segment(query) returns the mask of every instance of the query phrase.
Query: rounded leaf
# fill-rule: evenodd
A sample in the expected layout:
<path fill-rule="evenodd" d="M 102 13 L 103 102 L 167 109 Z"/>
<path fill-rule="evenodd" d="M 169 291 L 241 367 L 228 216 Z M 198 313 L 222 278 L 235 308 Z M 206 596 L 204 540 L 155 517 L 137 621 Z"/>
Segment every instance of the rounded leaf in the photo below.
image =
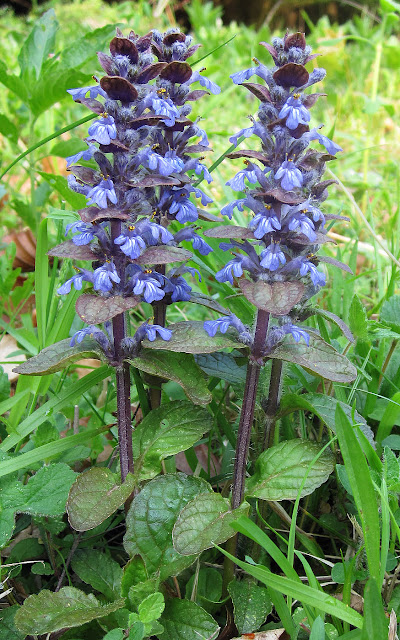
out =
<path fill-rule="evenodd" d="M 303 295 L 305 287 L 303 283 L 297 281 L 289 282 L 275 282 L 271 284 L 262 281 L 254 282 L 243 278 L 239 280 L 239 285 L 245 297 L 259 309 L 266 311 L 278 316 L 288 314 L 291 309 L 299 302 Z"/>

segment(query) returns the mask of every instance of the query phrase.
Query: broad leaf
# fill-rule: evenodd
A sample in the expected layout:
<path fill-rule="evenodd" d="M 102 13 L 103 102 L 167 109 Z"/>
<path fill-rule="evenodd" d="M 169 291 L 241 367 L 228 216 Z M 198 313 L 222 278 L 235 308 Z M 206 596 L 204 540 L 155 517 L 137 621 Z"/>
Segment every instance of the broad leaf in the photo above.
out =
<path fill-rule="evenodd" d="M 389 300 L 385 301 L 382 307 L 380 315 L 380 320 L 384 322 L 395 332 L 400 334 L 400 295 L 394 295 L 389 298 Z"/>
<path fill-rule="evenodd" d="M 164 458 L 178 453 L 191 447 L 200 439 L 203 434 L 212 428 L 213 421 L 210 413 L 205 409 L 184 401 L 174 401 L 150 412 L 135 429 L 133 433 L 133 455 L 135 462 L 135 474 L 141 480 L 152 478 L 161 471 L 160 463 Z"/>
<path fill-rule="evenodd" d="M 356 367 L 344 356 L 336 351 L 332 346 L 328 344 L 319 336 L 315 334 L 310 334 L 310 343 L 308 347 L 304 342 L 294 343 L 285 342 L 279 345 L 270 353 L 268 357 L 294 363 L 303 367 L 312 374 L 316 374 L 330 381 L 347 383 L 353 381 L 357 375 Z"/>
<path fill-rule="evenodd" d="M 259 457 L 256 462 L 254 475 L 247 481 L 245 492 L 247 496 L 268 500 L 291 500 L 296 498 L 308 467 L 320 450 L 320 446 L 308 441 L 295 439 L 282 442 L 263 452 Z M 334 465 L 333 456 L 326 450 L 313 465 L 308 475 L 301 492 L 302 497 L 311 493 L 327 480 L 333 469 Z"/>
<path fill-rule="evenodd" d="M 134 499 L 126 519 L 126 532 L 124 540 L 124 547 L 130 556 L 141 555 L 144 561 L 149 576 L 155 573 L 159 574 L 161 581 L 172 575 L 173 576 L 192 564 L 196 556 L 183 556 L 174 550 L 172 542 L 172 531 L 177 518 L 184 507 L 197 496 L 207 491 L 213 492 L 211 487 L 203 480 L 182 473 L 159 476 L 147 484 Z"/>
<path fill-rule="evenodd" d="M 69 258 L 79 260 L 83 260 L 94 261 L 98 259 L 98 257 L 91 249 L 89 245 L 78 245 L 74 244 L 72 240 L 67 240 L 54 247 L 48 251 L 48 256 L 54 256 L 64 258 Z"/>
<path fill-rule="evenodd" d="M 246 364 L 239 366 L 236 362 L 234 355 L 231 353 L 219 352 L 205 355 L 195 355 L 195 361 L 207 375 L 219 378 L 233 385 L 244 385 L 246 376 Z"/>
<path fill-rule="evenodd" d="M 0 82 L 16 95 L 24 102 L 28 102 L 28 96 L 27 87 L 21 78 L 15 75 L 8 74 L 7 66 L 4 62 L 0 60 Z"/>
<path fill-rule="evenodd" d="M 134 261 L 139 264 L 167 264 L 175 262 L 179 262 L 189 260 L 192 256 L 191 252 L 178 247 L 168 246 L 150 246 Z"/>
<path fill-rule="evenodd" d="M 83 294 L 78 299 L 76 303 L 76 312 L 85 323 L 90 324 L 97 324 L 102 323 L 128 310 L 137 306 L 141 301 L 140 297 L 134 296 L 130 296 L 125 298 L 121 296 L 112 296 L 107 298 L 89 294 Z"/>
<path fill-rule="evenodd" d="M 354 343 L 354 337 L 351 331 L 344 321 L 339 317 L 335 314 L 331 312 L 324 309 L 318 308 L 313 309 L 315 314 L 320 316 L 332 322 L 340 329 L 343 334 L 350 342 Z"/>
<path fill-rule="evenodd" d="M 142 344 L 147 348 L 169 351 L 197 354 L 204 353 L 211 353 L 226 348 L 244 348 L 243 344 L 238 342 L 234 335 L 228 332 L 226 335 L 218 334 L 214 337 L 209 336 L 203 327 L 203 322 L 194 321 L 188 322 L 181 322 L 169 325 L 168 329 L 172 331 L 172 336 L 169 341 L 165 341 L 158 338 L 153 342 L 146 340 Z"/>
<path fill-rule="evenodd" d="M 244 503 L 235 510 L 231 509 L 229 500 L 218 493 L 211 493 L 207 492 L 198 496 L 190 502 L 186 506 L 181 512 L 177 520 L 172 533 L 174 547 L 177 552 L 183 555 L 199 554 L 204 550 L 226 541 L 235 534 L 230 524 L 242 515 L 248 515 L 249 505 Z"/>
<path fill-rule="evenodd" d="M 228 586 L 228 590 L 231 597 L 234 609 L 234 618 L 235 624 L 240 634 L 250 633 L 260 628 L 272 610 L 272 603 L 268 595 L 267 589 L 259 586 L 250 580 L 233 580 Z"/>
<path fill-rule="evenodd" d="M 18 60 L 21 70 L 21 75 L 23 79 L 28 85 L 33 84 L 37 81 L 41 73 L 42 67 L 50 53 L 54 53 L 55 37 L 58 26 L 54 9 L 50 9 L 35 21 L 33 29 L 25 41 L 19 53 Z M 35 72 L 35 77 L 31 77 L 33 69 Z"/>
<path fill-rule="evenodd" d="M 15 626 L 14 622 L 14 618 L 16 614 L 20 607 L 17 604 L 12 606 L 6 606 L 0 610 L 0 640 L 23 640 L 26 638 L 26 634 L 19 631 Z"/>
<path fill-rule="evenodd" d="M 95 619 L 101 618 L 125 606 L 125 600 L 121 599 L 109 604 L 103 605 L 91 594 L 87 594 L 73 587 L 65 587 L 56 593 L 46 590 L 41 591 L 38 595 L 32 595 L 27 598 L 15 617 L 15 625 L 22 632 L 28 635 L 37 635 L 54 632 L 65 628 L 76 627 Z"/>
<path fill-rule="evenodd" d="M 10 121 L 4 114 L 0 114 L 0 133 L 11 140 L 15 143 L 18 141 L 19 134 L 17 129 L 13 122 Z"/>
<path fill-rule="evenodd" d="M 129 361 L 133 366 L 149 374 L 177 382 L 184 390 L 187 396 L 194 404 L 203 405 L 208 405 L 211 401 L 212 397 L 207 385 L 207 379 L 203 372 L 196 363 L 192 354 L 187 354 L 183 355 L 178 353 L 153 350 L 142 349 L 138 357 Z"/>
<path fill-rule="evenodd" d="M 142 558 L 139 554 L 131 558 L 123 568 L 121 580 L 121 594 L 123 597 L 127 597 L 131 587 L 144 582 L 148 579 L 148 574 Z"/>
<path fill-rule="evenodd" d="M 59 463 L 43 467 L 24 485 L 14 477 L 9 477 L 0 479 L 0 548 L 4 547 L 13 534 L 16 513 L 27 513 L 31 515 L 53 517 L 62 515 L 65 511 L 68 492 L 77 475 L 67 464 Z"/>
<path fill-rule="evenodd" d="M 212 614 L 220 609 L 220 601 L 222 597 L 223 582 L 222 575 L 218 570 L 212 567 L 201 567 L 198 573 L 194 573 L 186 584 L 185 595 L 187 600 L 193 600 L 207 611 Z"/>
<path fill-rule="evenodd" d="M 157 592 L 146 597 L 141 603 L 138 607 L 138 613 L 140 621 L 146 624 L 150 623 L 158 619 L 161 615 L 165 608 L 164 596 L 159 592 Z"/>
<path fill-rule="evenodd" d="M 353 333 L 359 340 L 364 341 L 369 341 L 368 330 L 368 320 L 366 310 L 357 295 L 354 295 L 350 306 L 349 313 L 349 322 L 350 328 Z"/>
<path fill-rule="evenodd" d="M 31 358 L 14 369 L 15 372 L 26 375 L 43 375 L 56 372 L 65 368 L 71 364 L 84 358 L 102 359 L 103 354 L 98 343 L 89 337 L 85 337 L 83 341 L 71 347 L 69 338 L 61 341 L 43 349 L 38 355 Z"/>
<path fill-rule="evenodd" d="M 339 404 L 348 418 L 352 421 L 353 408 L 331 396 L 315 393 L 307 394 L 286 394 L 282 399 L 280 407 L 280 414 L 284 415 L 300 409 L 310 412 L 316 415 L 336 434 L 335 417 L 336 406 Z M 354 410 L 354 419 L 370 443 L 374 446 L 374 435 L 372 430 L 368 425 L 362 415 Z"/>
<path fill-rule="evenodd" d="M 211 228 L 204 231 L 204 235 L 208 237 L 224 239 L 229 238 L 237 238 L 241 239 L 248 238 L 254 238 L 254 234 L 252 230 L 245 227 L 238 226 L 232 225 L 223 225 Z"/>
<path fill-rule="evenodd" d="M 187 600 L 173 598 L 167 601 L 165 609 L 160 619 L 160 623 L 164 626 L 164 632 L 157 636 L 162 640 L 214 640 L 218 635 L 219 627 L 213 618 L 206 611 L 196 604 Z"/>
<path fill-rule="evenodd" d="M 278 316 L 285 315 L 299 302 L 303 295 L 305 288 L 304 284 L 298 281 L 276 282 L 271 284 L 261 281 L 253 282 L 244 278 L 239 280 L 239 285 L 245 297 L 259 309 L 266 311 Z"/>
<path fill-rule="evenodd" d="M 71 564 L 73 570 L 83 582 L 90 585 L 96 590 L 103 594 L 108 600 L 112 601 L 118 598 L 121 594 L 121 587 L 122 569 L 119 564 L 108 555 L 97 550 L 89 549 L 78 549 L 74 555 Z"/>
<path fill-rule="evenodd" d="M 69 189 L 68 184 L 65 178 L 59 175 L 47 173 L 40 171 L 36 172 L 57 191 L 62 197 L 64 199 L 70 204 L 73 209 L 77 210 L 84 207 L 86 203 L 86 197 Z"/>
<path fill-rule="evenodd" d="M 86 531 L 99 525 L 111 515 L 129 498 L 135 487 L 135 477 L 129 474 L 123 484 L 121 484 L 118 475 L 105 468 L 94 467 L 80 475 L 72 486 L 68 496 L 67 507 L 68 518 L 71 525 L 76 531 Z"/>

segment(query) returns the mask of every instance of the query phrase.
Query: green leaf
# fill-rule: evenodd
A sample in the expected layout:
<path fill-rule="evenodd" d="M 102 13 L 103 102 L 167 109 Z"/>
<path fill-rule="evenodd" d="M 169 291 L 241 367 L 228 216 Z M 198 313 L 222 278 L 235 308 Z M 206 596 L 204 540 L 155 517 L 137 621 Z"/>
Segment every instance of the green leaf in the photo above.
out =
<path fill-rule="evenodd" d="M 94 467 L 78 476 L 69 493 L 67 504 L 68 519 L 72 527 L 78 531 L 84 531 L 92 529 L 100 524 L 116 511 L 129 497 L 134 490 L 136 482 L 134 476 L 129 473 L 123 485 L 120 483 L 119 476 L 108 469 Z"/>
<path fill-rule="evenodd" d="M 19 135 L 16 127 L 4 114 L 0 114 L 0 133 L 4 136 L 8 138 L 13 142 L 16 143 L 18 140 Z"/>
<path fill-rule="evenodd" d="M 219 627 L 213 618 L 203 609 L 193 602 L 174 598 L 167 601 L 165 609 L 160 621 L 164 628 L 164 632 L 159 635 L 160 640 L 214 640 L 217 636 L 219 631 Z"/>
<path fill-rule="evenodd" d="M 188 322 L 181 322 L 169 325 L 168 329 L 172 331 L 172 338 L 168 341 L 164 341 L 159 338 L 152 342 L 147 340 L 143 341 L 143 346 L 149 349 L 160 349 L 164 351 L 170 351 L 196 354 L 203 353 L 211 353 L 226 348 L 244 348 L 243 344 L 238 342 L 234 335 L 228 332 L 224 335 L 220 333 L 211 338 L 203 328 L 203 322 L 194 321 Z"/>
<path fill-rule="evenodd" d="M 33 29 L 25 41 L 19 53 L 18 60 L 21 70 L 21 75 L 23 79 L 28 85 L 37 81 L 41 73 L 42 67 L 47 58 L 50 53 L 54 52 L 55 41 L 55 37 L 58 26 L 54 9 L 50 9 L 35 21 Z M 35 72 L 35 78 L 30 77 L 33 69 Z"/>
<path fill-rule="evenodd" d="M 380 576 L 380 537 L 379 514 L 378 506 L 372 479 L 364 454 L 353 427 L 351 423 L 339 405 L 336 410 L 336 430 L 342 455 L 354 498 L 361 520 L 369 569 L 371 577 L 378 581 Z"/>
<path fill-rule="evenodd" d="M 368 330 L 368 324 L 366 310 L 357 295 L 355 294 L 352 300 L 349 311 L 349 323 L 350 329 L 355 337 L 362 341 L 369 341 Z"/>
<path fill-rule="evenodd" d="M 246 374 L 246 365 L 242 366 L 237 365 L 234 354 L 221 352 L 195 356 L 195 361 L 207 375 L 219 378 L 231 384 L 243 386 L 245 382 Z"/>
<path fill-rule="evenodd" d="M 24 485 L 15 478 L 8 478 L 0 480 L 0 547 L 4 547 L 12 535 L 14 527 L 16 513 L 27 513 L 31 515 L 52 517 L 64 514 L 69 490 L 77 475 L 67 464 L 59 463 L 43 467 Z"/>
<path fill-rule="evenodd" d="M 223 549 L 218 547 L 220 551 L 246 572 L 272 589 L 290 597 L 298 600 L 303 603 L 332 615 L 359 628 L 363 627 L 363 617 L 357 612 L 334 597 L 320 590 L 317 590 L 296 580 L 274 574 L 270 570 L 263 566 L 250 564 L 239 560 Z"/>
<path fill-rule="evenodd" d="M 165 458 L 190 448 L 200 439 L 203 434 L 211 429 L 213 422 L 210 413 L 205 409 L 184 401 L 174 401 L 150 412 L 135 429 L 133 433 L 133 455 L 135 462 L 135 475 L 142 480 L 152 478 L 160 472 L 160 462 Z"/>
<path fill-rule="evenodd" d="M 86 198 L 84 195 L 74 192 L 69 189 L 68 184 L 66 180 L 63 176 L 47 173 L 40 171 L 36 171 L 45 181 L 49 183 L 51 187 L 59 193 L 63 199 L 69 203 L 73 209 L 78 210 L 86 206 Z"/>
<path fill-rule="evenodd" d="M 309 373 L 318 375 L 328 380 L 335 382 L 351 382 L 356 378 L 357 374 L 356 368 L 346 357 L 339 353 L 319 336 L 315 334 L 310 334 L 310 343 L 308 347 L 304 342 L 298 343 L 293 343 L 285 342 L 277 346 L 268 357 L 293 363 L 304 367 Z"/>
<path fill-rule="evenodd" d="M 207 611 L 212 614 L 220 609 L 220 602 L 222 595 L 222 591 L 223 585 L 221 572 L 212 567 L 202 567 L 198 572 L 193 574 L 186 585 L 186 599 L 194 601 L 201 606 Z"/>
<path fill-rule="evenodd" d="M 234 609 L 234 618 L 235 624 L 240 634 L 250 633 L 259 629 L 271 612 L 272 608 L 272 603 L 265 588 L 258 586 L 251 580 L 233 580 L 228 586 L 228 590 L 231 597 Z"/>
<path fill-rule="evenodd" d="M 63 587 L 56 594 L 44 589 L 37 595 L 32 595 L 27 598 L 15 617 L 15 624 L 20 631 L 30 635 L 34 634 L 38 635 L 57 631 L 65 628 L 76 627 L 95 619 L 101 618 L 125 606 L 125 599 L 120 599 L 103 606 L 92 594 L 87 594 L 73 587 Z"/>
<path fill-rule="evenodd" d="M 72 569 L 84 583 L 91 585 L 96 590 L 103 594 L 108 600 L 112 601 L 116 599 L 120 596 L 121 587 L 122 569 L 119 564 L 108 555 L 97 550 L 85 549 L 83 550 L 77 550 L 71 562 Z"/>
<path fill-rule="evenodd" d="M 63 340 L 43 349 L 38 355 L 31 358 L 14 369 L 15 372 L 26 375 L 43 375 L 56 372 L 65 368 L 71 364 L 84 358 L 102 359 L 103 353 L 96 341 L 86 336 L 81 343 L 70 346 L 70 338 Z"/>
<path fill-rule="evenodd" d="M 189 354 L 184 355 L 172 352 L 167 352 L 156 350 L 150 351 L 146 349 L 142 349 L 138 357 L 129 361 L 133 366 L 149 374 L 177 382 L 183 389 L 188 397 L 194 404 L 201 405 L 207 405 L 212 401 L 212 396 L 207 386 L 207 378 L 195 361 L 193 355 Z"/>
<path fill-rule="evenodd" d="M 80 397 L 89 389 L 109 375 L 110 371 L 109 366 L 103 366 L 89 373 L 82 379 L 75 382 L 66 388 L 56 396 L 53 397 L 38 408 L 30 415 L 19 424 L 15 432 L 8 436 L 0 445 L 0 451 L 8 451 L 28 435 L 45 420 L 47 416 L 53 412 L 57 412 L 65 406 L 71 404 L 76 398 Z M 35 454 L 35 451 L 24 454 L 28 460 L 28 455 Z M 3 475 L 2 470 L 2 466 L 0 463 L 0 476 Z M 8 460 L 4 467 L 7 468 Z M 24 468 L 22 466 L 17 468 Z"/>
<path fill-rule="evenodd" d="M 394 331 L 400 334 L 400 295 L 393 295 L 383 303 L 380 315 L 380 320 L 384 322 Z"/>
<path fill-rule="evenodd" d="M 331 396 L 315 393 L 309 393 L 307 394 L 285 394 L 280 405 L 280 414 L 284 415 L 300 409 L 310 412 L 317 416 L 336 434 L 335 417 L 336 406 L 340 405 L 347 417 L 351 419 L 353 412 L 353 408 Z M 374 436 L 373 432 L 362 415 L 354 410 L 354 418 L 361 430 L 372 445 L 374 445 Z"/>
<path fill-rule="evenodd" d="M 310 640 L 325 640 L 326 635 L 325 634 L 325 624 L 321 616 L 317 616 L 312 625 L 311 633 L 310 636 Z"/>
<path fill-rule="evenodd" d="M 16 605 L 0 608 L 0 640 L 25 640 L 26 634 L 19 631 L 15 626 L 14 622 L 14 618 L 16 614 L 20 607 Z"/>
<path fill-rule="evenodd" d="M 246 483 L 245 495 L 266 500 L 291 500 L 296 498 L 305 474 L 310 464 L 321 449 L 318 444 L 303 440 L 295 439 L 282 442 L 263 452 L 256 461 L 254 474 Z M 302 490 L 301 497 L 309 494 L 326 481 L 331 473 L 334 465 L 333 458 L 330 452 L 326 451 L 315 463 L 309 473 Z"/>
<path fill-rule="evenodd" d="M 211 487 L 203 480 L 182 473 L 159 476 L 147 484 L 138 495 L 134 498 L 126 519 L 126 532 L 123 545 L 130 556 L 138 554 L 142 556 L 149 576 L 158 572 L 162 581 L 168 577 L 176 575 L 185 568 L 192 564 L 196 556 L 183 556 L 174 550 L 172 542 L 172 531 L 179 514 L 186 505 L 197 496 L 207 491 L 213 492 Z"/>
<path fill-rule="evenodd" d="M 132 586 L 145 582 L 148 578 L 148 576 L 144 562 L 141 556 L 137 555 L 130 559 L 127 564 L 123 568 L 121 583 L 121 594 L 124 598 L 128 596 L 129 590 Z"/>
<path fill-rule="evenodd" d="M 125 637 L 124 630 L 125 629 L 119 628 L 112 630 L 106 634 L 103 638 L 103 640 L 124 640 Z"/>
<path fill-rule="evenodd" d="M 369 640 L 381 638 L 383 640 L 388 637 L 388 630 L 389 622 L 385 615 L 384 608 L 382 602 L 381 594 L 376 582 L 373 578 L 370 578 L 366 584 L 364 592 L 364 624 L 361 636 L 361 640 Z"/>
<path fill-rule="evenodd" d="M 27 87 L 23 80 L 17 76 L 8 74 L 6 64 L 2 61 L 0 61 L 0 82 L 5 86 L 17 96 L 24 102 L 28 101 Z"/>
<path fill-rule="evenodd" d="M 160 617 L 163 612 L 165 608 L 164 596 L 159 592 L 150 595 L 142 601 L 138 608 L 138 613 L 140 621 L 144 624 L 150 623 L 156 620 Z"/>
<path fill-rule="evenodd" d="M 234 535 L 234 531 L 230 525 L 241 515 L 248 515 L 249 505 L 244 503 L 235 510 L 231 510 L 230 501 L 218 493 L 207 493 L 198 496 L 186 505 L 179 515 L 174 527 L 172 534 L 174 547 L 177 552 L 183 555 L 199 554 L 204 550 L 225 541 Z"/>

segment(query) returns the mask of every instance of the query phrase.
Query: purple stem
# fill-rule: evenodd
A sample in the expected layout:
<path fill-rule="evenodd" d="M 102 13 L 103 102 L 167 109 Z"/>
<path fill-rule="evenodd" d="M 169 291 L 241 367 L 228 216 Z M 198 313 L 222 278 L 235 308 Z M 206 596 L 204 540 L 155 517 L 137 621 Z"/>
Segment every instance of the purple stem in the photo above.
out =
<path fill-rule="evenodd" d="M 235 509 L 243 502 L 246 468 L 250 441 L 251 430 L 254 418 L 255 404 L 263 353 L 269 322 L 269 313 L 259 309 L 257 317 L 254 341 L 247 369 L 244 395 L 240 418 L 237 440 L 232 493 L 232 508 Z"/>
<path fill-rule="evenodd" d="M 121 480 L 124 482 L 128 473 L 133 471 L 132 431 L 131 416 L 130 381 L 130 373 L 129 364 L 122 361 L 121 342 L 127 336 L 126 329 L 125 314 L 123 313 L 114 317 L 112 321 L 114 342 L 115 357 L 118 364 L 116 368 L 117 413 L 120 460 Z M 111 220 L 111 237 L 112 243 L 117 236 L 121 234 L 121 222 L 117 220 Z M 123 262 L 121 264 L 116 256 L 115 266 L 122 283 L 125 279 Z"/>

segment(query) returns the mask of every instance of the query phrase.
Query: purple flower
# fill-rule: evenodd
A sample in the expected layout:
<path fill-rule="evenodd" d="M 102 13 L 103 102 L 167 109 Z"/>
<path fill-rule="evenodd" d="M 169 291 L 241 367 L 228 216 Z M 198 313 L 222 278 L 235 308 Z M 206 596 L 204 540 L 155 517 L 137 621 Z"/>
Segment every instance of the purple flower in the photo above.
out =
<path fill-rule="evenodd" d="M 97 149 L 95 145 L 91 144 L 89 144 L 89 148 L 79 152 L 74 155 L 66 157 L 67 167 L 67 168 L 72 164 L 79 161 L 81 159 L 86 161 L 90 160 L 93 156 L 94 153 Z"/>
<path fill-rule="evenodd" d="M 230 75 L 230 77 L 235 84 L 240 84 L 246 81 L 256 73 L 258 69 L 258 67 L 255 67 L 240 71 Z"/>
<path fill-rule="evenodd" d="M 84 195 L 87 196 L 90 191 L 91 191 L 91 187 L 87 185 L 79 183 L 76 179 L 74 175 L 68 175 L 67 178 L 68 185 L 71 190 Z"/>
<path fill-rule="evenodd" d="M 192 241 L 193 247 L 196 251 L 197 249 L 201 255 L 207 255 L 213 251 L 211 247 L 190 227 L 188 227 L 179 231 L 174 237 L 175 242 L 188 241 Z"/>
<path fill-rule="evenodd" d="M 114 119 L 113 117 L 108 115 L 104 114 L 101 120 L 97 120 L 88 128 L 88 133 L 91 139 L 94 140 L 103 145 L 109 145 L 111 141 L 117 137 L 117 131 Z"/>
<path fill-rule="evenodd" d="M 96 235 L 96 228 L 94 225 L 88 224 L 79 221 L 67 225 L 65 235 L 67 235 L 71 229 L 74 233 L 79 232 L 79 235 L 73 237 L 72 240 L 75 245 L 86 245 L 90 243 Z"/>
<path fill-rule="evenodd" d="M 114 239 L 114 243 L 120 246 L 121 251 L 126 255 L 132 259 L 138 258 L 142 252 L 146 247 L 146 243 L 136 229 L 135 226 L 131 225 L 121 233 L 118 237 Z"/>
<path fill-rule="evenodd" d="M 244 181 L 246 177 L 251 184 L 255 184 L 257 181 L 257 177 L 254 170 L 250 169 L 243 169 L 236 174 L 232 179 L 226 182 L 226 185 L 230 186 L 233 190 L 238 191 L 243 191 L 245 188 L 245 183 Z"/>
<path fill-rule="evenodd" d="M 322 144 L 330 155 L 334 155 L 338 152 L 343 151 L 342 148 L 327 137 L 320 133 L 319 133 L 317 129 L 313 129 L 310 133 L 310 140 L 314 140 L 317 139 L 320 144 Z"/>
<path fill-rule="evenodd" d="M 167 151 L 164 157 L 152 150 L 149 150 L 148 159 L 147 157 L 148 164 L 147 166 L 152 170 L 158 170 L 159 173 L 164 176 L 168 176 L 172 173 L 178 173 L 183 170 L 184 163 L 182 159 L 176 156 L 176 151 Z"/>
<path fill-rule="evenodd" d="M 151 97 L 151 105 L 153 110 L 156 115 L 164 116 L 164 121 L 167 126 L 173 126 L 175 123 L 175 121 L 180 115 L 178 110 L 171 100 L 170 98 L 160 97 L 156 95 Z"/>
<path fill-rule="evenodd" d="M 88 270 L 81 269 L 78 273 L 68 280 L 62 285 L 58 288 L 57 293 L 60 295 L 64 295 L 70 293 L 72 284 L 76 290 L 81 290 L 83 281 L 89 281 L 89 282 L 93 281 L 92 275 Z"/>
<path fill-rule="evenodd" d="M 283 106 L 279 113 L 279 118 L 287 118 L 286 125 L 289 129 L 293 130 L 297 128 L 299 124 L 307 124 L 310 120 L 310 115 L 306 107 L 302 103 L 300 98 L 300 94 L 294 94 L 293 96 L 289 97 Z"/>
<path fill-rule="evenodd" d="M 90 98 L 95 98 L 99 95 L 106 98 L 107 94 L 105 92 L 100 86 L 96 85 L 94 86 L 84 87 L 80 88 L 67 90 L 68 93 L 73 97 L 74 101 L 77 101 L 85 99 L 87 93 L 90 92 L 89 95 Z"/>
<path fill-rule="evenodd" d="M 81 343 L 84 339 L 88 335 L 96 340 L 103 348 L 105 350 L 110 347 L 109 341 L 105 334 L 99 329 L 95 325 L 91 325 L 83 329 L 77 331 L 72 337 L 70 342 L 70 346 Z"/>
<path fill-rule="evenodd" d="M 94 289 L 105 293 L 110 291 L 113 287 L 113 283 L 120 284 L 120 278 L 113 263 L 107 262 L 105 264 L 97 268 L 93 273 L 93 277 Z"/>
<path fill-rule="evenodd" d="M 200 175 L 203 174 L 203 178 L 207 181 L 208 184 L 212 182 L 214 180 L 213 179 L 208 169 L 205 165 L 200 162 L 196 163 L 195 171 L 196 175 Z"/>
<path fill-rule="evenodd" d="M 153 273 L 151 270 L 141 271 L 136 273 L 132 279 L 133 292 L 138 295 L 143 295 L 145 301 L 149 303 L 160 300 L 164 297 L 165 293 L 161 288 L 160 281 L 149 274 Z"/>
<path fill-rule="evenodd" d="M 326 278 L 324 273 L 319 271 L 313 263 L 306 260 L 302 264 L 300 268 L 300 275 L 304 277 L 309 273 L 312 283 L 316 286 L 325 286 L 326 282 Z"/>
<path fill-rule="evenodd" d="M 284 254 L 281 248 L 279 243 L 272 243 L 262 252 L 260 256 L 261 258 L 260 265 L 265 268 L 271 271 L 276 271 L 280 266 L 286 264 L 286 259 Z"/>
<path fill-rule="evenodd" d="M 254 229 L 254 234 L 255 238 L 259 239 L 263 238 L 265 234 L 277 231 L 281 229 L 281 225 L 276 215 L 265 215 L 260 213 L 255 215 L 252 221 L 248 225 L 250 229 Z"/>
<path fill-rule="evenodd" d="M 173 302 L 184 301 L 189 301 L 191 297 L 191 293 L 192 289 L 183 277 L 175 273 L 172 277 L 166 278 L 166 284 L 164 288 L 165 293 L 171 293 L 171 299 Z"/>
<path fill-rule="evenodd" d="M 226 333 L 233 320 L 231 316 L 227 316 L 216 319 L 218 320 L 209 320 L 204 322 L 203 327 L 210 337 L 214 337 L 219 329 L 222 334 Z"/>
<path fill-rule="evenodd" d="M 293 336 L 295 342 L 299 342 L 302 337 L 308 346 L 309 346 L 310 337 L 308 333 L 306 331 L 295 325 L 289 324 L 287 324 L 282 326 L 282 328 L 285 334 L 289 334 Z"/>
<path fill-rule="evenodd" d="M 221 270 L 217 272 L 215 277 L 217 281 L 222 282 L 229 281 L 232 286 L 233 284 L 233 276 L 239 277 L 243 274 L 242 261 L 241 257 L 237 257 L 227 263 Z"/>
<path fill-rule="evenodd" d="M 233 211 L 236 207 L 239 211 L 243 212 L 243 204 L 245 201 L 245 199 L 237 199 L 227 205 L 226 205 L 221 209 L 221 213 L 222 215 L 226 215 L 229 219 L 231 219 L 233 214 Z"/>
<path fill-rule="evenodd" d="M 88 204 L 94 204 L 102 208 L 108 208 L 107 198 L 112 204 L 117 204 L 117 198 L 113 183 L 111 179 L 104 178 L 100 183 L 89 190 L 87 194 L 88 200 Z"/>
<path fill-rule="evenodd" d="M 185 196 L 184 191 L 180 195 L 181 199 L 173 201 L 168 211 L 172 214 L 176 214 L 175 217 L 182 224 L 186 222 L 195 222 L 198 218 L 198 214 L 196 206 Z"/>
<path fill-rule="evenodd" d="M 145 218 L 142 218 L 136 225 L 136 227 L 141 236 L 143 237 L 147 245 L 156 245 L 161 237 L 161 242 L 165 244 L 173 240 L 174 236 L 164 227 L 156 223 L 152 222 Z"/>
<path fill-rule="evenodd" d="M 293 160 L 289 158 L 288 160 L 284 161 L 277 171 L 274 176 L 276 180 L 281 180 L 281 187 L 286 190 L 289 191 L 297 187 L 301 187 L 303 183 L 303 176 L 300 170 L 294 165 Z"/>
<path fill-rule="evenodd" d="M 313 221 L 309 219 L 306 215 L 302 214 L 295 214 L 291 219 L 289 223 L 288 228 L 291 232 L 296 230 L 303 234 L 312 242 L 316 241 L 315 227 Z"/>
<path fill-rule="evenodd" d="M 245 138 L 247 138 L 254 134 L 254 126 L 250 126 L 252 127 L 242 129 L 240 131 L 229 138 L 229 141 L 236 147 L 238 143 L 238 139 L 243 136 Z"/>
<path fill-rule="evenodd" d="M 217 95 L 221 92 L 221 88 L 215 83 L 208 78 L 204 76 L 202 76 L 200 72 L 194 72 L 188 82 L 189 85 L 197 81 L 204 87 L 213 94 Z"/>
<path fill-rule="evenodd" d="M 151 325 L 146 323 L 142 325 L 146 334 L 147 339 L 152 342 L 157 338 L 157 332 L 161 339 L 165 341 L 169 341 L 172 336 L 172 331 L 169 330 L 159 325 Z"/>

